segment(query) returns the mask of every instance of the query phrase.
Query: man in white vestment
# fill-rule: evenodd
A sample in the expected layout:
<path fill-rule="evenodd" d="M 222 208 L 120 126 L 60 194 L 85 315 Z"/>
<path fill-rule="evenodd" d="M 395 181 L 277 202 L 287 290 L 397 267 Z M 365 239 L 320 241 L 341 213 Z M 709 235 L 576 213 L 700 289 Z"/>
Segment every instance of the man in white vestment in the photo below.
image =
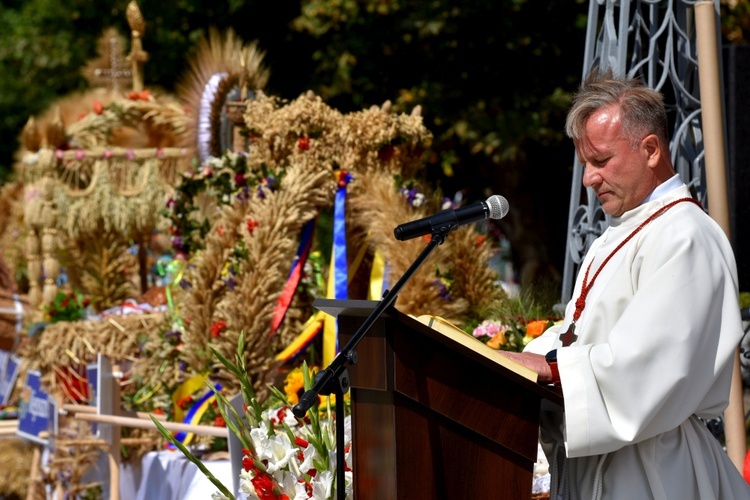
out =
<path fill-rule="evenodd" d="M 638 81 L 595 70 L 581 85 L 567 118 L 566 133 L 571 137 L 584 170 L 583 185 L 594 190 L 605 212 L 612 217 L 610 226 L 593 244 L 584 259 L 563 322 L 530 343 L 524 353 L 500 352 L 538 372 L 540 382 L 560 385 L 564 399 L 564 412 L 543 412 L 541 439 L 552 469 L 552 499 L 673 499 L 678 500 L 750 499 L 750 487 L 700 418 L 718 417 L 728 404 L 734 353 L 743 334 L 739 308 L 736 266 L 732 248 L 721 228 L 703 211 L 673 169 L 668 148 L 667 121 L 662 95 Z"/>

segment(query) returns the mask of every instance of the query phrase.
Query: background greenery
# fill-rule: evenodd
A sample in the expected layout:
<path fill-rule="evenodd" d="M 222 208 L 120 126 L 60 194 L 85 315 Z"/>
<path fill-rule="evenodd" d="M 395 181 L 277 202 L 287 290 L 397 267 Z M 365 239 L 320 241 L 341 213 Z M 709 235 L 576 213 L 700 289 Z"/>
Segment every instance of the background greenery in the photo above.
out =
<path fill-rule="evenodd" d="M 512 211 L 497 227 L 510 239 L 514 263 L 526 284 L 545 282 L 555 295 L 563 261 L 573 155 L 572 145 L 562 136 L 563 122 L 570 95 L 581 78 L 587 0 L 311 0 L 261 1 L 141 0 L 139 5 L 147 24 L 143 44 L 151 59 L 145 66 L 145 86 L 173 91 L 200 37 L 209 27 L 232 28 L 246 41 L 258 40 L 272 75 L 266 91 L 290 99 L 311 88 L 330 104 L 346 113 L 390 100 L 398 111 L 408 111 L 421 104 L 426 125 L 436 135 L 425 175 L 449 196 L 459 191 L 471 202 L 495 193 L 507 197 Z M 57 97 L 87 87 L 80 68 L 96 55 L 97 39 L 109 25 L 128 33 L 125 9 L 129 0 L 3 0 L 0 16 L 0 183 L 12 175 L 13 154 L 18 148 L 18 134 L 29 117 L 46 110 Z"/>

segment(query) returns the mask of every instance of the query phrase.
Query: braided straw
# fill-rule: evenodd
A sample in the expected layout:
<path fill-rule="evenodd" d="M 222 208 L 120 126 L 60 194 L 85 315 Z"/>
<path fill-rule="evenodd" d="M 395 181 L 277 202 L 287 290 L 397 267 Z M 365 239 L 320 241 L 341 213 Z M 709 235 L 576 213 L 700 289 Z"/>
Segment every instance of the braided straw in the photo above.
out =
<path fill-rule="evenodd" d="M 141 36 L 145 31 L 145 22 L 139 7 L 137 3 L 133 0 L 127 5 L 126 12 L 126 17 L 131 30 L 138 32 Z"/>

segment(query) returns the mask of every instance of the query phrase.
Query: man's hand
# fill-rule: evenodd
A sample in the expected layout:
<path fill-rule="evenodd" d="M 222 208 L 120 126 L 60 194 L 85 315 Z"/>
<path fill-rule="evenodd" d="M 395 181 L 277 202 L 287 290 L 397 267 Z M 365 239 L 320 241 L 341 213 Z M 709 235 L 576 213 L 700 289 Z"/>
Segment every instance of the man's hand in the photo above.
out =
<path fill-rule="evenodd" d="M 542 383 L 552 383 L 552 375 L 551 370 L 543 355 L 531 353 L 521 353 L 517 352 L 500 350 L 499 353 L 514 361 L 525 366 L 538 374 L 538 381 Z"/>

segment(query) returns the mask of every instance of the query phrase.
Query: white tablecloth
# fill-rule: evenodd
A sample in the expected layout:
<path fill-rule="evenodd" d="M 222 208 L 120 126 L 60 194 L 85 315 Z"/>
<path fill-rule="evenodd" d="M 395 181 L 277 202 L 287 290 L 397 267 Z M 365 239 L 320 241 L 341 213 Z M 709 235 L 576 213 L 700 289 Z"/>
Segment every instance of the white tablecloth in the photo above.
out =
<path fill-rule="evenodd" d="M 210 500 L 212 494 L 219 491 L 198 468 L 178 451 L 148 452 L 142 459 L 140 467 L 123 466 L 121 470 L 120 485 L 121 499 L 126 500 L 130 499 L 143 500 Z M 233 491 L 233 481 L 231 465 L 228 460 L 203 461 L 206 467 L 229 491 Z"/>

